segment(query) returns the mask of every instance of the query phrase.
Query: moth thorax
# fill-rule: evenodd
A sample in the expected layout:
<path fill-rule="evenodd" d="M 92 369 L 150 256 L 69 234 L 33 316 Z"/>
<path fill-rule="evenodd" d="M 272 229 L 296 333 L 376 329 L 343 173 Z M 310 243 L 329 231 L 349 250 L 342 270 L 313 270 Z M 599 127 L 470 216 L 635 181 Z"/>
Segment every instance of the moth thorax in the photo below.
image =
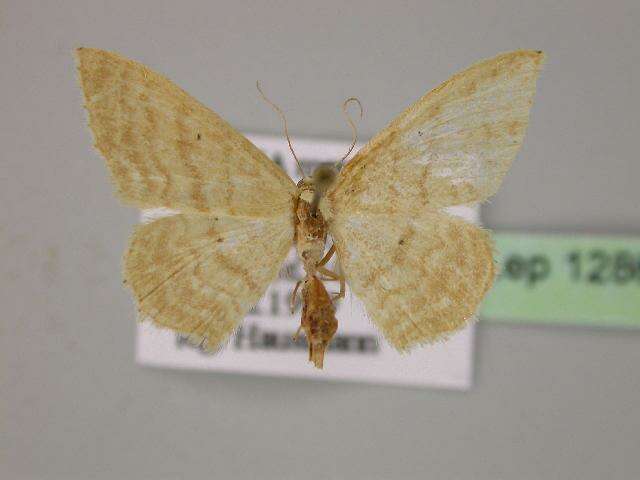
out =
<path fill-rule="evenodd" d="M 311 209 L 312 207 L 311 203 L 300 197 L 297 205 L 296 212 L 296 247 L 299 256 L 307 273 L 314 274 L 316 269 L 317 264 L 323 256 L 325 246 L 327 231 L 326 223 L 321 212 L 317 211 L 314 216 Z"/>

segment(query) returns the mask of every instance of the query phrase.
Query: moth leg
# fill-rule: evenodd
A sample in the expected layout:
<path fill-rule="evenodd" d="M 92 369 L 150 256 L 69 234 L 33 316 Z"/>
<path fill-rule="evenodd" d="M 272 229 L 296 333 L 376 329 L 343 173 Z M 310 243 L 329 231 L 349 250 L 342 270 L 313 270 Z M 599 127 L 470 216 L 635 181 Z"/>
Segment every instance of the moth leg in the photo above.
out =
<path fill-rule="evenodd" d="M 335 294 L 334 299 L 335 300 L 344 298 L 346 293 L 346 280 L 344 276 L 345 275 L 340 275 L 339 281 L 340 283 L 340 289 L 338 294 Z"/>
<path fill-rule="evenodd" d="M 346 278 L 342 270 L 341 264 L 338 262 L 336 262 L 336 267 L 341 276 L 340 289 L 339 297 L 337 298 L 344 298 L 346 293 Z"/>
<path fill-rule="evenodd" d="M 332 257 L 335 253 L 335 244 L 332 244 L 332 245 L 323 258 L 318 262 L 317 267 L 321 267 L 328 263 Z"/>
<path fill-rule="evenodd" d="M 318 266 L 317 271 L 326 277 L 326 278 L 322 280 L 329 281 L 336 281 L 340 280 L 340 275 L 330 270 L 325 267 L 319 267 Z"/>
<path fill-rule="evenodd" d="M 346 291 L 346 281 L 344 276 L 342 275 L 340 278 L 340 288 L 339 292 L 334 298 L 334 300 L 341 299 L 345 297 Z"/>
<path fill-rule="evenodd" d="M 318 267 L 318 271 L 327 277 L 327 280 L 338 281 L 340 282 L 340 290 L 338 294 L 333 299 L 343 298 L 345 297 L 346 287 L 346 281 L 344 275 L 338 274 L 324 267 Z"/>
<path fill-rule="evenodd" d="M 297 330 L 295 334 L 294 334 L 292 338 L 294 342 L 297 342 L 299 334 L 303 327 L 300 325 Z"/>
<path fill-rule="evenodd" d="M 297 295 L 298 290 L 302 282 L 302 280 L 301 280 L 296 283 L 290 299 L 290 310 L 291 314 L 295 314 L 295 302 Z M 297 332 L 296 335 L 297 337 Z"/>
<path fill-rule="evenodd" d="M 339 277 L 340 287 L 339 293 L 334 297 L 334 300 L 340 299 L 345 297 L 346 291 L 346 279 L 341 269 L 341 264 L 337 261 L 336 260 L 335 266 L 336 272 Z"/>

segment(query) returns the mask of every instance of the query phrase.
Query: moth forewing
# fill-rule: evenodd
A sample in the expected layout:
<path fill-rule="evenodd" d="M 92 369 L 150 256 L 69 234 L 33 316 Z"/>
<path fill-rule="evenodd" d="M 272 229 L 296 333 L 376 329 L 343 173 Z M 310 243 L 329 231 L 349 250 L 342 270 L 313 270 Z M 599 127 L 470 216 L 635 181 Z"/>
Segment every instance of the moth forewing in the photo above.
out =
<path fill-rule="evenodd" d="M 415 212 L 483 201 L 496 192 L 522 143 L 528 122 L 537 79 L 544 61 L 544 53 L 537 51 L 514 51 L 480 62 L 459 73 L 428 93 L 402 113 L 384 129 L 371 139 L 341 171 L 336 182 L 327 195 L 332 211 L 348 213 L 363 212 Z"/>
<path fill-rule="evenodd" d="M 142 209 L 164 207 L 186 213 L 215 212 L 222 215 L 239 215 L 257 217 L 268 217 L 291 214 L 292 202 L 296 192 L 295 185 L 288 175 L 248 140 L 213 111 L 204 106 L 166 78 L 143 65 L 114 53 L 90 48 L 78 48 L 76 52 L 77 67 L 90 127 L 95 139 L 95 146 L 105 159 L 119 197 L 125 203 Z"/>

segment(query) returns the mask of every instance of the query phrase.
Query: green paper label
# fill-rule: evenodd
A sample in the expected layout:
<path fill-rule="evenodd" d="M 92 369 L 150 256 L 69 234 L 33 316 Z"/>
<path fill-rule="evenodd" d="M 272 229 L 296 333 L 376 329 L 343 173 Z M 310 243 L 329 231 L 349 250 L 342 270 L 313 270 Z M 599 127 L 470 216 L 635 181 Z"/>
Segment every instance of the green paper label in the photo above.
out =
<path fill-rule="evenodd" d="M 494 234 L 497 260 L 501 272 L 479 311 L 484 320 L 522 323 L 529 322 L 607 326 L 640 327 L 640 238 L 567 235 L 546 235 L 501 233 Z"/>

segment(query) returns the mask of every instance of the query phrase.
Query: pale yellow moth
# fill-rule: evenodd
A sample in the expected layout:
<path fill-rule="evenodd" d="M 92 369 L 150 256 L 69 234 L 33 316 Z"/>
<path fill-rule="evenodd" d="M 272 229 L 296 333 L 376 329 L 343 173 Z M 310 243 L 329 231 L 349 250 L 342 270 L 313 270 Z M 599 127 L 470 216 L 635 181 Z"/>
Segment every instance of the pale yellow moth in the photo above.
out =
<path fill-rule="evenodd" d="M 296 184 L 274 162 L 222 119 L 165 78 L 145 66 L 104 50 L 81 48 L 77 50 L 78 70 L 96 146 L 105 159 L 121 201 L 141 209 L 165 207 L 178 213 L 137 227 L 124 260 L 124 278 L 133 292 L 142 316 L 184 335 L 207 348 L 215 348 L 226 341 L 275 278 L 293 243 L 307 271 L 302 288 L 303 312 L 301 325 L 309 342 L 309 359 L 321 369 L 326 346 L 337 329 L 334 306 L 321 280 L 346 281 L 386 340 L 400 351 L 442 339 L 467 324 L 495 277 L 492 240 L 486 231 L 443 212 L 444 207 L 481 202 L 495 193 L 522 143 L 544 54 L 539 51 L 515 51 L 475 64 L 426 94 L 372 139 L 340 170 L 323 167 Z M 335 251 L 343 275 L 328 270 L 324 264 Z M 328 234 L 333 240 L 333 246 L 323 255 Z"/>

